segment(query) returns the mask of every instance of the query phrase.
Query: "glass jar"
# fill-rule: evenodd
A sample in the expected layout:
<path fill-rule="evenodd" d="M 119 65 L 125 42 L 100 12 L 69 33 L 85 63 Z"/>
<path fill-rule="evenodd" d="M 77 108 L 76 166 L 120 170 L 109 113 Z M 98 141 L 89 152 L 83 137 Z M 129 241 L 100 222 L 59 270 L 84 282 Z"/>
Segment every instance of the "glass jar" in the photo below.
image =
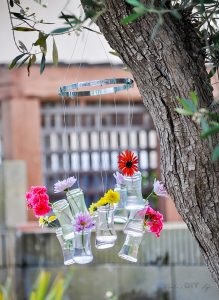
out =
<path fill-rule="evenodd" d="M 88 211 L 85 202 L 84 195 L 83 191 L 79 188 L 76 188 L 76 189 L 71 190 L 66 193 L 67 199 L 70 205 L 72 212 L 73 216 L 75 217 L 79 212 L 88 213 Z"/>
<path fill-rule="evenodd" d="M 115 191 L 119 193 L 120 197 L 120 201 L 116 204 L 114 205 L 115 209 L 114 216 L 114 222 L 122 224 L 126 223 L 126 222 L 128 218 L 128 212 L 125 207 L 126 207 L 127 197 L 127 189 L 125 185 L 116 184 L 114 190 Z"/>
<path fill-rule="evenodd" d="M 62 228 L 61 227 L 56 230 L 56 235 L 61 247 L 63 255 L 64 261 L 64 265 L 70 265 L 75 263 L 73 258 L 74 254 L 74 238 L 66 241 L 63 236 Z"/>
<path fill-rule="evenodd" d="M 114 226 L 114 208 L 113 206 L 105 205 L 107 206 L 102 206 L 98 207 L 98 221 L 96 227 L 96 236 L 95 245 L 97 249 L 103 249 L 113 247 L 117 238 L 116 232 Z"/>
<path fill-rule="evenodd" d="M 126 209 L 130 210 L 134 210 L 143 208 L 144 206 L 144 202 L 142 194 L 142 177 L 140 172 L 136 172 L 133 176 L 124 176 L 124 179 L 127 190 L 127 198 Z"/>
<path fill-rule="evenodd" d="M 79 264 L 85 264 L 90 263 L 93 259 L 93 257 L 91 249 L 91 242 L 90 244 L 91 236 L 91 230 L 83 230 L 79 232 L 75 232 L 75 242 L 74 257 L 74 261 Z"/>
<path fill-rule="evenodd" d="M 139 215 L 139 210 L 132 210 L 131 209 L 129 218 L 123 230 L 125 234 L 130 234 L 136 237 L 141 236 L 143 236 L 142 235 L 144 231 L 144 215 L 140 214 Z"/>
<path fill-rule="evenodd" d="M 58 220 L 62 229 L 64 239 L 67 240 L 74 238 L 74 231 L 72 223 L 74 219 L 70 209 L 69 204 L 66 199 L 62 199 L 62 200 L 57 201 L 52 204 L 52 209 Z"/>
<path fill-rule="evenodd" d="M 123 259 L 133 262 L 137 262 L 138 251 L 142 240 L 142 235 L 140 236 L 127 235 L 126 238 L 126 239 L 118 255 L 120 257 Z"/>

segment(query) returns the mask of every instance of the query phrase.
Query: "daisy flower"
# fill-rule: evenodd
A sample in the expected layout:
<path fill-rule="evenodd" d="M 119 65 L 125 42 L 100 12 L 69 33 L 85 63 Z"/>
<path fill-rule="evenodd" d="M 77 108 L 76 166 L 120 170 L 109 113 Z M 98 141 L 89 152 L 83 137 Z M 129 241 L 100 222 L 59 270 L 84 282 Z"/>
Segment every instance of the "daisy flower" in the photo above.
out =
<path fill-rule="evenodd" d="M 74 185 L 77 180 L 74 176 L 61 181 L 58 181 L 58 182 L 54 184 L 54 193 L 58 193 L 61 192 L 66 191 L 71 187 Z"/>
<path fill-rule="evenodd" d="M 119 154 L 118 159 L 118 167 L 122 172 L 123 174 L 127 176 L 131 176 L 136 172 L 138 171 L 138 159 L 136 155 L 131 151 L 126 150 Z"/>

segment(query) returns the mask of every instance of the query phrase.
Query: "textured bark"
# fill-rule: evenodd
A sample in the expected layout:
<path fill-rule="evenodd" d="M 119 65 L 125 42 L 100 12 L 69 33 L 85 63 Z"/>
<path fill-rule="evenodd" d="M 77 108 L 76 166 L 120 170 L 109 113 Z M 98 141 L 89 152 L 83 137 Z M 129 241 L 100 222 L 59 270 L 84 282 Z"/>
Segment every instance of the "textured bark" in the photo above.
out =
<path fill-rule="evenodd" d="M 178 211 L 199 244 L 201 252 L 215 281 L 219 284 L 219 163 L 212 163 L 210 158 L 211 152 L 207 142 L 200 139 L 200 130 L 190 117 L 181 116 L 175 112 L 175 108 L 179 106 L 175 96 L 188 97 L 190 90 L 195 90 L 199 95 L 202 107 L 208 107 L 213 100 L 212 89 L 207 78 L 207 74 L 204 64 L 204 56 L 200 53 L 201 44 L 189 21 L 185 19 L 177 21 L 166 14 L 163 25 L 154 40 L 150 42 L 150 37 L 157 20 L 156 15 L 146 15 L 130 25 L 122 26 L 119 21 L 129 14 L 131 7 L 123 1 L 113 0 L 106 1 L 108 10 L 104 15 L 99 18 L 97 23 L 112 47 L 117 51 L 124 62 L 130 69 L 138 86 L 144 103 L 152 117 L 160 140 L 162 177 L 167 187 L 169 193 L 174 201 Z"/>

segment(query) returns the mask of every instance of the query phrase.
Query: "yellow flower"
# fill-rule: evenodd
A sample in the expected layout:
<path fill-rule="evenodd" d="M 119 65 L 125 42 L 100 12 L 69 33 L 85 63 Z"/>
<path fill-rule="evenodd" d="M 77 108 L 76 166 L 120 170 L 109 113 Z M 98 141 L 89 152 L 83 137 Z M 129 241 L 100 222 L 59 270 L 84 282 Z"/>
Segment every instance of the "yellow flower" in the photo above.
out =
<path fill-rule="evenodd" d="M 97 203 L 92 203 L 89 208 L 90 215 L 93 215 L 94 213 L 97 209 Z"/>
<path fill-rule="evenodd" d="M 53 215 L 48 218 L 48 222 L 51 223 L 57 219 L 57 217 Z"/>
<path fill-rule="evenodd" d="M 47 217 L 49 216 L 42 217 L 42 215 L 39 219 L 39 227 L 40 225 L 43 229 L 44 226 L 47 226 L 51 223 L 57 219 L 57 217 L 53 215 L 54 216 Z"/>
<path fill-rule="evenodd" d="M 111 189 L 106 192 L 108 193 L 105 193 L 104 198 L 106 198 L 107 199 L 109 204 L 114 204 L 119 202 L 120 198 L 120 196 L 118 192 L 114 191 Z"/>
<path fill-rule="evenodd" d="M 96 202 L 97 206 L 97 207 L 102 206 L 109 204 L 108 199 L 106 197 L 102 197 L 102 199 L 101 197 L 97 203 Z"/>

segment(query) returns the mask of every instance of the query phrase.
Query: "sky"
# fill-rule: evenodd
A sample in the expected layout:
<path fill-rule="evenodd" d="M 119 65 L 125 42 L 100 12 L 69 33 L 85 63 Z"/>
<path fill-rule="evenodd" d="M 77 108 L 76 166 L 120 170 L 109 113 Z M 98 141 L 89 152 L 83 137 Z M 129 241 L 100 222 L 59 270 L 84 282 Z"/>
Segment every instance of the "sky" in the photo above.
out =
<path fill-rule="evenodd" d="M 67 63 L 85 62 L 90 63 L 120 63 L 122 62 L 115 56 L 108 53 L 112 50 L 103 36 L 86 30 L 84 30 L 78 38 L 75 34 L 56 37 L 56 42 L 59 54 L 59 61 Z M 43 27 L 45 32 L 49 32 L 58 27 L 63 27 L 63 21 L 57 18 L 66 3 L 70 2 L 65 11 L 70 10 L 76 14 L 80 13 L 82 9 L 80 6 L 80 1 L 78 0 L 66 1 L 54 0 L 42 1 L 47 4 L 47 8 L 44 8 L 33 0 L 20 0 L 24 7 L 30 7 L 30 12 L 35 12 L 38 18 L 48 22 L 53 22 L 59 25 L 48 25 Z M 1 48 L 0 55 L 0 63 L 7 63 L 11 62 L 13 58 L 19 54 L 14 42 L 12 34 L 11 27 L 7 5 L 7 0 L 2 0 L 0 3 L 0 42 Z M 29 48 L 33 42 L 37 40 L 37 33 L 27 32 L 26 33 L 16 32 L 16 39 L 21 41 Z M 52 62 L 52 38 L 49 38 L 48 45 L 47 61 Z M 99 31 L 97 26 L 93 24 L 91 28 Z M 11 10 L 16 11 L 13 7 Z"/>

